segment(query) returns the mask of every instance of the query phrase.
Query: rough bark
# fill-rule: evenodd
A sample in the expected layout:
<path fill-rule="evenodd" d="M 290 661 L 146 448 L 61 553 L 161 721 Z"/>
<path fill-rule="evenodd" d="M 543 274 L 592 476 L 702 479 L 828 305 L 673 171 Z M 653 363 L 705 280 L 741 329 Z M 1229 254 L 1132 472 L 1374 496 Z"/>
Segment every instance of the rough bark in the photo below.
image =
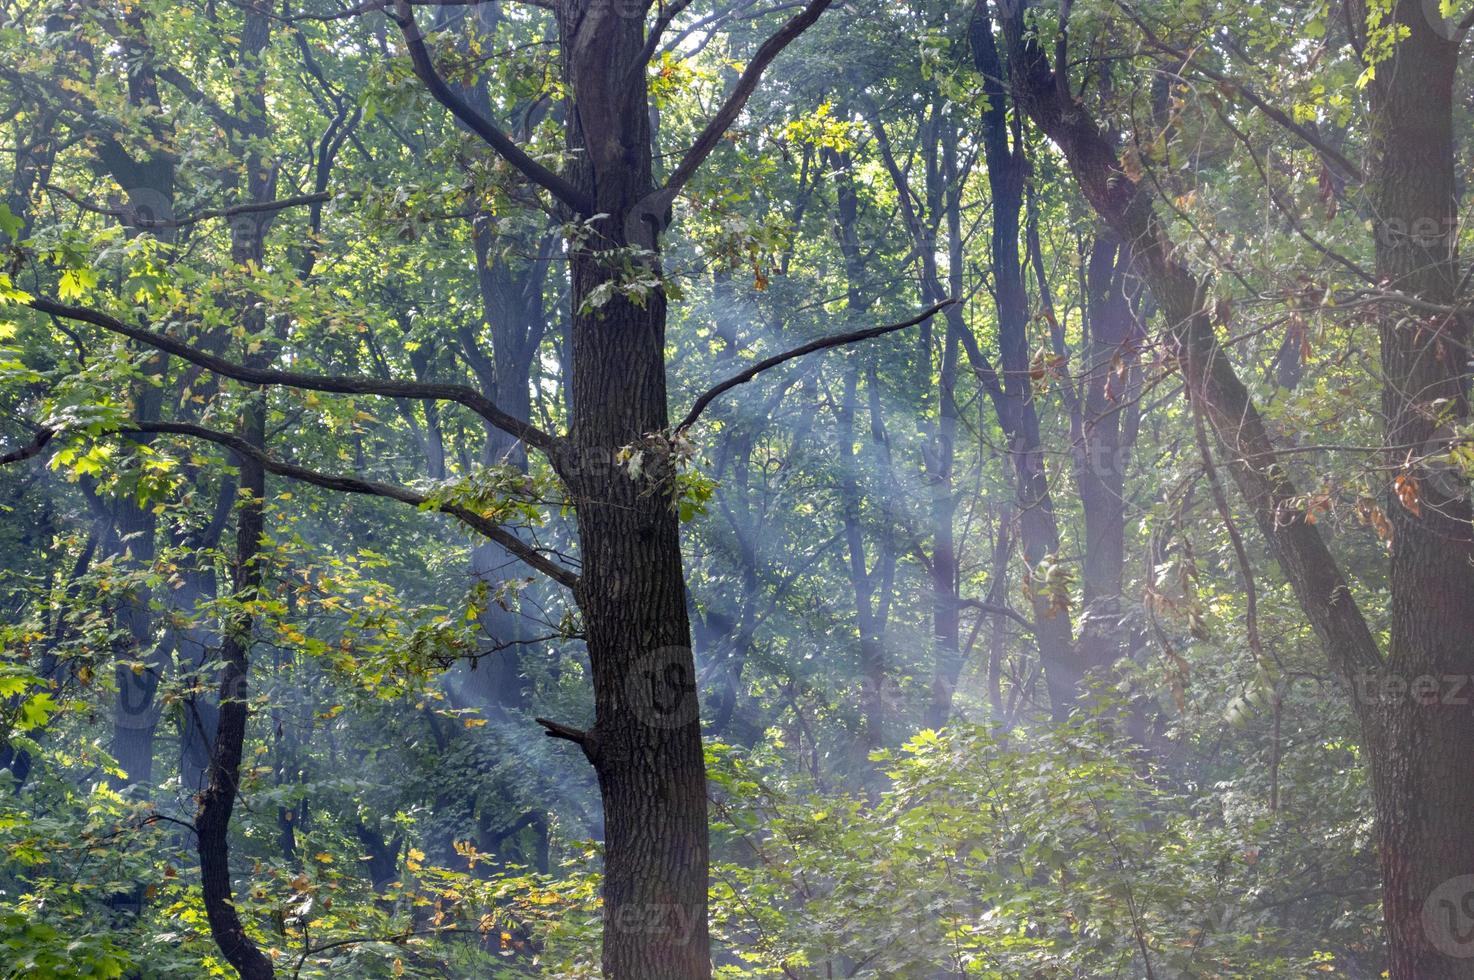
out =
<path fill-rule="evenodd" d="M 1419 678 L 1469 678 L 1474 670 L 1474 546 L 1468 483 L 1440 461 L 1454 427 L 1469 421 L 1469 323 L 1466 315 L 1415 315 L 1394 302 L 1379 314 L 1384 416 L 1389 467 L 1405 466 L 1411 446 L 1415 462 L 1399 474 L 1419 488 L 1416 508 L 1403 505 L 1389 489 L 1386 509 L 1393 528 L 1390 571 L 1391 617 L 1385 676 L 1413 683 Z M 1393 980 L 1474 978 L 1474 951 L 1466 942 L 1468 899 L 1474 892 L 1474 862 L 1474 779 L 1469 779 L 1468 760 L 1474 753 L 1474 713 L 1441 697 L 1420 698 L 1411 694 L 1376 699 L 1382 729 L 1369 739 L 1377 807 L 1385 919 Z M 1369 195 L 1374 216 L 1376 274 L 1390 289 L 1446 307 L 1458 301 L 1457 208 L 1453 106 L 1458 45 L 1432 16 L 1429 4 L 1397 0 L 1392 20 L 1408 30 L 1368 87 L 1372 115 Z"/>
<path fill-rule="evenodd" d="M 645 43 L 643 22 L 600 4 L 563 4 L 559 11 L 560 41 L 573 102 L 566 135 L 577 164 L 571 179 L 604 218 L 594 224 L 595 238 L 572 255 L 572 451 L 560 468 L 575 497 L 583 573 L 576 597 L 584 621 L 595 694 L 595 722 L 581 743 L 598 776 L 605 818 L 603 974 L 617 980 L 684 980 L 710 977 L 706 892 L 709 863 L 706 782 L 677 515 L 659 482 L 670 474 L 658 459 L 637 477 L 617 462 L 619 452 L 669 428 L 665 366 L 666 299 L 658 290 L 637 303 L 617 291 L 602 306 L 590 302 L 599 287 L 620 275 L 616 251 L 634 246 L 656 253 L 659 229 L 648 224 L 637 208 L 654 189 L 646 75 L 638 63 Z M 642 259 L 657 264 L 658 253 Z"/>
<path fill-rule="evenodd" d="M 720 142 L 770 62 L 823 12 L 831 0 L 812 0 L 758 49 L 734 88 L 661 187 L 655 186 L 647 62 L 659 37 L 647 38 L 644 17 L 650 4 L 615 5 L 587 0 L 547 2 L 556 17 L 567 101 L 565 116 L 568 174 L 551 173 L 448 87 L 437 72 L 408 0 L 395 0 L 394 14 L 408 46 L 416 74 L 438 101 L 532 182 L 546 190 L 589 234 L 571 244 L 571 430 L 568 440 L 541 440 L 576 505 L 582 573 L 573 591 L 583 619 L 594 685 L 595 722 L 587 732 L 544 720 L 549 735 L 579 743 L 599 778 L 605 821 L 603 973 L 618 980 L 710 977 L 706 892 L 709 863 L 705 772 L 677 516 L 669 498 L 671 470 L 665 363 L 666 299 L 660 288 L 632 296 L 621 277 L 632 266 L 659 273 L 659 245 L 675 196 Z M 644 452 L 638 474 L 621 460 L 626 448 Z"/>

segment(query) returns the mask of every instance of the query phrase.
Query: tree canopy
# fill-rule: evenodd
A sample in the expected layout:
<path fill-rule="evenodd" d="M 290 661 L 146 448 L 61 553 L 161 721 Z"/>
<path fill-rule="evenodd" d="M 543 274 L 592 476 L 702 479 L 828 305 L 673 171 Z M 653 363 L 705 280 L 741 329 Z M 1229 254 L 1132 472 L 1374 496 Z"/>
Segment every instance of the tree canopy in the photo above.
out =
<path fill-rule="evenodd" d="M 1462 60 L 1474 17 L 1469 0 L 1181 0 L 0 0 L 0 978 L 610 977 L 625 980 L 1014 977 L 1474 978 L 1474 429 L 1469 388 L 1472 267 L 1464 256 L 1474 93 Z"/>

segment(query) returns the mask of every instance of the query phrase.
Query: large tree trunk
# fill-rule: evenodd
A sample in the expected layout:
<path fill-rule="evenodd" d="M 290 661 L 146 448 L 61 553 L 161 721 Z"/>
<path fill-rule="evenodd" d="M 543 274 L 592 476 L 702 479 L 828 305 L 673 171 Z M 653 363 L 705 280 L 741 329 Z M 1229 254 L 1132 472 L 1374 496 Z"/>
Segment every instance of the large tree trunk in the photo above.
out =
<path fill-rule="evenodd" d="M 394 15 L 408 44 L 416 73 L 443 104 L 532 181 L 552 193 L 578 228 L 569 238 L 568 260 L 572 278 L 570 436 L 544 446 L 576 507 L 582 572 L 573 591 L 583 619 L 594 684 L 596 720 L 586 733 L 543 719 L 549 734 L 578 743 L 597 771 L 605 817 L 604 973 L 613 978 L 706 978 L 711 976 L 706 901 L 709 863 L 705 771 L 674 491 L 677 444 L 669 430 L 665 368 L 666 300 L 660 284 L 659 247 L 674 198 L 732 125 L 766 65 L 823 12 L 831 0 L 812 0 L 759 48 L 734 90 L 657 193 L 654 184 L 646 28 L 649 0 L 627 4 L 572 0 L 544 4 L 556 17 L 566 90 L 566 175 L 554 174 L 528 156 L 512 139 L 456 96 L 437 72 L 408 0 L 395 0 Z M 684 4 L 662 9 L 655 28 L 661 31 Z"/>
<path fill-rule="evenodd" d="M 1468 421 L 1468 319 L 1459 315 L 1415 313 L 1394 302 L 1379 314 L 1384 392 L 1389 466 L 1403 466 L 1409 455 L 1433 457 L 1403 470 L 1404 488 L 1416 482 L 1418 501 L 1408 507 L 1390 492 L 1386 509 L 1392 523 L 1390 639 L 1385 674 L 1391 681 L 1377 705 L 1384 729 L 1369 739 L 1376 797 L 1391 973 L 1394 980 L 1474 977 L 1474 822 L 1474 782 L 1468 764 L 1474 756 L 1474 714 L 1467 705 L 1447 704 L 1448 679 L 1474 676 L 1474 553 L 1468 483 L 1443 463 L 1453 427 Z M 1370 176 L 1377 277 L 1390 288 L 1435 305 L 1452 306 L 1458 293 L 1457 230 L 1452 90 L 1457 68 L 1457 44 L 1441 31 L 1429 3 L 1401 0 L 1394 7 L 1394 21 L 1409 31 L 1370 83 L 1373 165 Z M 1415 686 L 1420 678 L 1434 678 L 1440 694 L 1423 697 Z"/>
<path fill-rule="evenodd" d="M 582 571 L 577 601 L 582 612 L 595 690 L 596 723 L 581 741 L 598 777 L 604 809 L 605 850 L 603 971 L 614 980 L 688 980 L 709 978 L 707 790 L 677 514 L 669 499 L 669 460 L 659 458 L 668 420 L 665 368 L 666 300 L 658 289 L 638 303 L 618 292 L 599 306 L 589 302 L 601 285 L 619 277 L 623 262 L 609 252 L 634 246 L 657 253 L 659 232 L 636 214 L 637 204 L 654 190 L 645 72 L 637 67 L 644 42 L 644 22 L 598 3 L 577 11 L 560 7 L 561 42 L 574 103 L 568 124 L 576 184 L 594 200 L 594 238 L 572 254 L 572 454 L 560 467 L 576 501 Z M 619 450 L 636 445 L 653 453 L 637 476 L 618 462 Z M 658 264 L 658 253 L 634 260 Z"/>

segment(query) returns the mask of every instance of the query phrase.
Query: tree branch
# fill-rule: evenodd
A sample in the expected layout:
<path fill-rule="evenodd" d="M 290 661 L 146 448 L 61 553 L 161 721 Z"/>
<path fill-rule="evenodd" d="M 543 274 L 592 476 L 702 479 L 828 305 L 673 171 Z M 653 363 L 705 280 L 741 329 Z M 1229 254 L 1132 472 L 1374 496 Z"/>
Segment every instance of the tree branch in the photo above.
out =
<path fill-rule="evenodd" d="M 577 588 L 580 578 L 568 569 L 553 562 L 501 526 L 468 509 L 452 504 L 435 502 L 425 495 L 394 485 L 352 477 L 326 474 L 277 459 L 238 436 L 187 423 L 133 421 L 122 431 L 127 432 L 183 435 L 215 443 L 256 461 L 268 472 L 335 491 L 382 497 L 418 507 L 425 506 L 454 517 L 504 548 L 529 566 L 571 589 Z"/>
<path fill-rule="evenodd" d="M 682 189 L 720 142 L 758 85 L 767 66 L 793 41 L 813 24 L 830 5 L 833 0 L 811 0 L 805 8 L 765 41 L 740 76 L 731 94 L 685 153 L 676 169 L 662 188 L 642 202 L 641 213 L 662 215 Z"/>
<path fill-rule="evenodd" d="M 294 207 L 326 203 L 334 196 L 326 191 L 268 201 L 251 202 L 222 208 L 204 210 L 181 218 L 140 218 L 130 208 L 108 208 L 90 202 L 61 186 L 48 184 L 45 189 L 60 195 L 86 211 L 117 218 L 135 227 L 144 229 L 165 228 L 179 228 L 212 218 L 278 211 Z"/>
<path fill-rule="evenodd" d="M 0 466 L 6 465 L 31 458 L 39 454 L 56 434 L 57 430 L 47 427 L 43 427 L 38 429 L 32 441 L 25 446 L 0 456 Z"/>
<path fill-rule="evenodd" d="M 224 376 L 245 383 L 339 393 L 450 401 L 465 405 L 494 426 L 539 449 L 556 462 L 561 455 L 562 440 L 518 419 L 499 409 L 483 395 L 466 386 L 351 377 L 313 375 L 249 367 L 220 358 L 167 335 L 127 324 L 117 318 L 93 309 L 63 304 L 36 296 L 25 303 L 33 309 L 66 319 L 88 323 L 125 336 Z"/>
<path fill-rule="evenodd" d="M 1114 0 L 1115 4 L 1142 32 L 1148 43 L 1159 50 L 1181 60 L 1184 68 L 1191 62 L 1198 72 L 1213 81 L 1230 88 L 1283 128 L 1297 136 L 1343 171 L 1345 176 L 1358 181 L 1365 179 L 1361 168 L 1306 127 L 1296 122 L 1286 113 L 1269 103 L 1246 84 L 1225 74 L 1193 60 L 1192 54 L 1181 50 L 1161 39 L 1152 31 L 1132 5 L 1124 0 Z"/>
<path fill-rule="evenodd" d="M 579 746 L 585 756 L 590 762 L 594 762 L 595 742 L 590 732 L 578 729 L 544 718 L 535 718 L 536 723 L 545 729 L 544 734 L 550 738 L 569 741 Z"/>
<path fill-rule="evenodd" d="M 593 213 L 593 202 L 570 182 L 534 160 L 509 137 L 457 95 L 437 72 L 414 16 L 413 9 L 408 0 L 394 0 L 393 20 L 398 24 L 410 55 L 414 70 L 434 98 L 448 109 L 460 121 L 531 181 L 549 191 L 552 195 L 581 216 L 587 216 Z"/>
<path fill-rule="evenodd" d="M 804 6 L 804 0 L 785 0 L 760 9 L 751 9 L 756 6 L 757 0 L 743 0 L 729 9 L 714 13 L 688 24 L 662 43 L 656 53 L 670 53 L 678 49 L 688 38 L 701 31 L 707 31 L 707 38 L 700 43 L 696 50 L 704 48 L 713 33 L 731 22 L 739 20 L 756 20 L 779 12 Z"/>
<path fill-rule="evenodd" d="M 661 2 L 659 13 L 654 24 L 650 27 L 645 44 L 637 63 L 637 68 L 642 71 L 649 63 L 658 49 L 662 35 L 678 15 L 690 5 L 693 0 L 672 0 L 668 3 Z"/>
<path fill-rule="evenodd" d="M 588 739 L 588 733 L 582 730 L 573 728 L 544 718 L 536 718 L 536 723 L 545 728 L 548 737 L 572 741 L 581 745 L 585 744 Z"/>
<path fill-rule="evenodd" d="M 957 299 L 946 299 L 906 321 L 818 339 L 756 363 L 740 373 L 719 383 L 699 396 L 686 416 L 676 428 L 677 432 L 689 429 L 712 402 L 727 391 L 750 381 L 760 373 L 804 355 L 877 337 L 922 323 L 947 307 L 957 303 Z"/>
<path fill-rule="evenodd" d="M 962 608 L 972 609 L 985 614 L 1002 616 L 1014 622 L 1028 633 L 1033 634 L 1036 630 L 1034 623 L 1015 610 L 1007 606 L 974 599 L 960 599 L 957 604 Z"/>

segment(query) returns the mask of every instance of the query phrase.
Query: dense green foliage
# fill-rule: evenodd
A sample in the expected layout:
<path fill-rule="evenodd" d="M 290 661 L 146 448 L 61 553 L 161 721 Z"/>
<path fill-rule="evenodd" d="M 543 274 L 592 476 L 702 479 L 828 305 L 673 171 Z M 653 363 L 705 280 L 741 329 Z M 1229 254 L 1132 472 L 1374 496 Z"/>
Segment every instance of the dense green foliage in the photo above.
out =
<path fill-rule="evenodd" d="M 316 375 L 466 385 L 505 405 L 517 385 L 535 426 L 561 432 L 570 416 L 569 254 L 596 232 L 559 210 L 426 93 L 382 4 L 268 3 L 270 35 L 257 57 L 242 52 L 246 2 L 0 0 L 0 407 L 6 452 L 56 433 L 0 476 L 0 977 L 231 976 L 205 921 L 192 826 L 201 779 L 188 734 L 215 699 L 220 641 L 234 622 L 252 625 L 250 714 L 229 852 L 238 910 L 282 977 L 598 976 L 602 818 L 595 776 L 568 742 L 543 738 L 534 718 L 588 724 L 594 711 L 582 622 L 557 584 L 498 554 L 453 516 L 470 513 L 577 567 L 577 502 L 541 456 L 515 451 L 466 404 L 234 382 L 111 331 L 34 309 L 35 297 L 91 308 L 239 362 Z M 724 395 L 691 431 L 627 448 L 620 467 L 666 471 L 682 531 L 712 803 L 712 960 L 720 977 L 1378 977 L 1385 968 L 1371 796 L 1352 710 L 1265 540 L 1232 494 L 1224 514 L 1155 304 L 1128 271 L 1116 280 L 1143 332 L 1092 368 L 1091 251 L 1105 235 L 1055 148 L 1010 110 L 1029 164 L 1022 239 L 1029 302 L 1027 379 L 1005 366 L 983 124 L 990 103 L 969 44 L 970 2 L 851 0 L 836 5 L 783 54 L 705 167 L 679 196 L 657 270 L 632 246 L 587 304 L 669 297 L 668 378 L 674 419 L 715 382 L 803 341 L 900 320 L 958 291 L 966 343 L 941 319 L 787 363 Z M 1356 270 L 1371 263 L 1366 214 L 1317 152 L 1254 107 L 1234 78 L 1357 160 L 1369 67 L 1348 47 L 1339 3 L 1184 2 L 1152 8 L 1079 0 L 1071 12 L 1079 97 L 1112 126 L 1131 180 L 1155 181 L 1183 259 L 1206 276 L 1234 357 L 1379 635 L 1388 628 L 1387 507 L 1419 508 L 1418 486 L 1383 456 L 1375 338 Z M 559 38 L 541 4 L 487 2 L 422 9 L 441 73 L 551 168 L 565 164 Z M 682 12 L 648 68 L 663 168 L 694 138 L 788 6 L 717 0 Z M 139 431 L 140 418 L 235 432 L 251 404 L 265 404 L 269 454 L 312 470 L 411 489 L 410 502 L 269 476 L 259 593 L 234 591 L 238 452 L 181 432 Z M 1076 457 L 1091 370 L 1132 437 L 1122 450 L 1120 602 L 1103 612 L 1084 595 L 1088 540 Z M 984 363 L 1029 389 L 1059 547 L 1032 563 L 1021 545 L 1015 443 L 987 390 Z M 1052 719 L 1037 639 L 1048 617 L 1082 635 L 1108 617 L 1123 655 L 1064 723 Z M 952 561 L 961 676 L 936 726 L 938 569 Z M 118 747 L 142 728 L 153 771 L 127 772 Z M 1474 473 L 1462 428 L 1446 461 L 1451 480 Z M 251 227 L 254 183 L 269 179 L 272 221 Z M 1203 44 L 1208 75 L 1163 52 Z M 1053 5 L 1032 26 L 1053 38 Z"/>

